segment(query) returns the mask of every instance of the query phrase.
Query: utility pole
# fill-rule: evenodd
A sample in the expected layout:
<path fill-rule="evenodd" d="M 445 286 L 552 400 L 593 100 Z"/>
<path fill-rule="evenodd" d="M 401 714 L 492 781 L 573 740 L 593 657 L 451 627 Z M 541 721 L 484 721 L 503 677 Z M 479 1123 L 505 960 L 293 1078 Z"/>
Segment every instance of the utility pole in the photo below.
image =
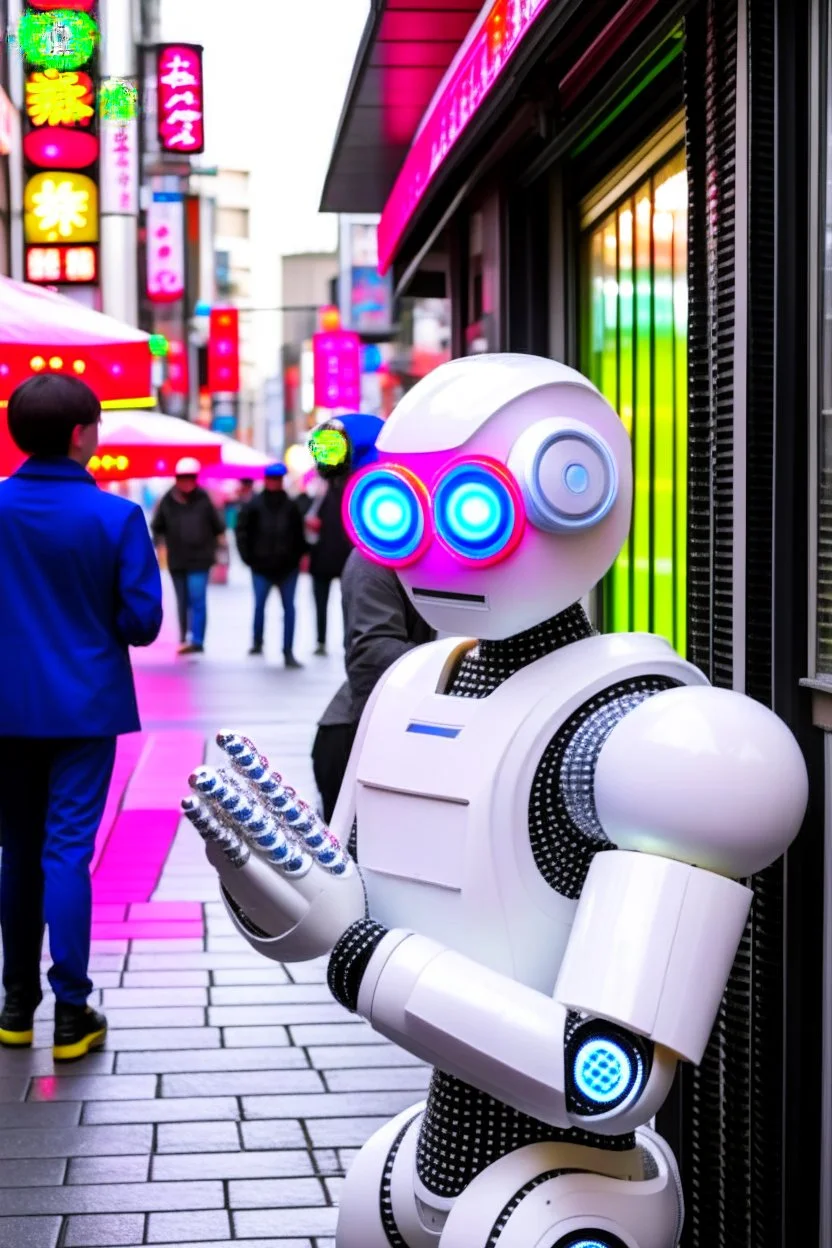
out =
<path fill-rule="evenodd" d="M 139 315 L 137 254 L 138 242 L 138 197 L 136 193 L 133 204 L 102 205 L 100 224 L 101 276 L 100 281 L 103 312 L 131 325 L 138 325 Z M 100 0 L 101 38 L 100 64 L 102 84 L 109 79 L 127 83 L 138 94 L 137 69 L 137 45 L 140 36 L 138 0 Z M 131 159 L 138 162 L 137 119 L 132 123 L 134 149 Z M 102 151 L 102 165 L 116 157 L 112 151 Z M 114 172 L 102 166 L 102 184 Z M 138 191 L 138 167 L 132 173 Z"/>

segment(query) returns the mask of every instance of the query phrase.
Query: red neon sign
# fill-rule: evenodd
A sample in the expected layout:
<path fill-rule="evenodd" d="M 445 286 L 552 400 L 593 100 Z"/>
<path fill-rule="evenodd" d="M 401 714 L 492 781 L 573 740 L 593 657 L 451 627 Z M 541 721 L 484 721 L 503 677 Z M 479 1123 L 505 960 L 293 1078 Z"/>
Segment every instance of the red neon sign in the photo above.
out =
<path fill-rule="evenodd" d="M 314 406 L 330 409 L 343 408 L 358 411 L 361 405 L 361 342 L 358 335 L 348 331 L 334 330 L 313 334 L 314 386 Z"/>
<path fill-rule="evenodd" d="M 35 284 L 48 284 L 59 283 L 76 284 L 95 283 L 98 279 L 98 264 L 97 247 L 78 245 L 74 246 L 59 245 L 55 246 L 26 246 L 26 281 Z"/>
<path fill-rule="evenodd" d="M 204 118 L 202 48 L 196 45 L 173 44 L 159 47 L 157 54 L 158 134 L 160 145 L 164 151 L 190 155 L 204 152 Z"/>
<path fill-rule="evenodd" d="M 406 227 L 431 182 L 477 111 L 500 78 L 517 48 L 550 0 L 495 0 L 485 22 L 463 54 L 457 56 L 451 66 L 441 93 L 435 100 L 423 120 L 384 209 L 378 228 L 379 271 L 382 275 L 387 272 Z"/>
<path fill-rule="evenodd" d="M 211 393 L 237 393 L 240 388 L 239 331 L 239 314 L 236 308 L 218 308 L 211 310 L 209 324 L 208 359 L 208 388 Z"/>

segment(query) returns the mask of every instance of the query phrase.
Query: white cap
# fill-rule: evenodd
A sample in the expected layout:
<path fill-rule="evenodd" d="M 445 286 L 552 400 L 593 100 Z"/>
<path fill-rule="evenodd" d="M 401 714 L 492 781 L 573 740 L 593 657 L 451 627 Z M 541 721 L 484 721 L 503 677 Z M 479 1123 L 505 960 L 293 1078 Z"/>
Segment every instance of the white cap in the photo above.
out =
<path fill-rule="evenodd" d="M 195 476 L 199 475 L 202 466 L 196 458 L 190 457 L 184 457 L 177 462 L 174 469 L 176 477 L 185 476 Z"/>

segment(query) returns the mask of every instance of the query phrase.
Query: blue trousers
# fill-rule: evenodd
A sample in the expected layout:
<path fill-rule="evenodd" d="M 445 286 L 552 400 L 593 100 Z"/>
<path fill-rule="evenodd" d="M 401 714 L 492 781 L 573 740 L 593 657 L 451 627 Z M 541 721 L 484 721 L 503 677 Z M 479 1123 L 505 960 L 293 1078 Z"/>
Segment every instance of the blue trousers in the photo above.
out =
<path fill-rule="evenodd" d="M 115 738 L 66 739 L 0 738 L 0 828 L 2 832 L 2 853 L 0 857 L 0 922 L 4 953 L 3 981 L 6 991 L 17 989 L 35 1005 L 41 1000 L 40 965 L 44 926 L 48 926 L 52 966 L 47 975 L 58 1001 L 83 1006 L 93 987 L 88 975 L 91 934 L 91 891 L 90 868 L 97 831 L 104 811 L 115 758 Z"/>
<path fill-rule="evenodd" d="M 262 646 L 264 637 L 266 601 L 272 588 L 276 586 L 280 594 L 283 608 L 283 654 L 291 653 L 293 649 L 296 616 L 295 609 L 295 596 L 299 572 L 295 571 L 279 581 L 258 573 L 252 573 L 255 602 L 253 637 L 255 646 Z"/>
<path fill-rule="evenodd" d="M 177 572 L 171 573 L 176 595 L 180 633 L 180 641 L 187 642 L 188 626 L 190 622 L 191 641 L 195 645 L 204 645 L 207 621 L 207 591 L 209 580 L 209 572 Z"/>

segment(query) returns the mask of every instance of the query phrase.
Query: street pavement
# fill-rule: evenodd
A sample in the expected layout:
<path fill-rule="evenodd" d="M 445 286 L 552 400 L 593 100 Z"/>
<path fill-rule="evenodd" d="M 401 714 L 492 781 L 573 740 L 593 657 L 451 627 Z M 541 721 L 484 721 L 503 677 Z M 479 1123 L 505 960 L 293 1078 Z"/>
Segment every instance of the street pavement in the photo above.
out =
<path fill-rule="evenodd" d="M 207 653 L 177 659 L 173 603 L 166 584 L 166 625 L 157 645 L 134 656 L 145 735 L 122 742 L 107 835 L 97 849 L 94 876 L 95 916 L 92 975 L 110 1026 L 106 1049 L 67 1067 L 54 1067 L 51 1056 L 53 1001 L 48 991 L 37 1017 L 35 1047 L 29 1052 L 0 1051 L 0 1248 L 127 1248 L 144 1244 L 185 1246 L 232 1240 L 254 1248 L 334 1248 L 338 1193 L 345 1169 L 359 1146 L 392 1115 L 424 1098 L 428 1074 L 423 1066 L 380 1038 L 333 1001 L 326 987 L 325 961 L 286 966 L 259 957 L 235 932 L 226 916 L 199 837 L 189 825 L 172 820 L 176 794 L 185 795 L 187 773 L 203 758 L 219 758 L 213 735 L 223 726 L 246 731 L 299 792 L 313 799 L 315 792 L 309 756 L 316 718 L 343 677 L 340 605 L 333 592 L 328 658 L 315 658 L 312 588 L 305 576 L 299 586 L 298 656 L 305 670 L 290 673 L 282 667 L 278 595 L 268 603 L 266 659 L 249 659 L 252 596 L 244 569 L 233 565 L 228 585 L 210 589 Z"/>

